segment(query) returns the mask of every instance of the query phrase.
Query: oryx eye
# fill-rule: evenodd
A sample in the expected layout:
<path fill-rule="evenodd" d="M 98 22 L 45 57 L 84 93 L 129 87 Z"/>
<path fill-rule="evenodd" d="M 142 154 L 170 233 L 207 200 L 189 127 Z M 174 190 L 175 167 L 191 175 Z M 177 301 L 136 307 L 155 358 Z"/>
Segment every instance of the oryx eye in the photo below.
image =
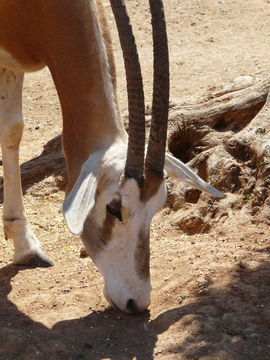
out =
<path fill-rule="evenodd" d="M 121 202 L 118 200 L 113 200 L 108 204 L 106 206 L 106 210 L 112 215 L 117 218 L 122 222 L 121 207 Z"/>

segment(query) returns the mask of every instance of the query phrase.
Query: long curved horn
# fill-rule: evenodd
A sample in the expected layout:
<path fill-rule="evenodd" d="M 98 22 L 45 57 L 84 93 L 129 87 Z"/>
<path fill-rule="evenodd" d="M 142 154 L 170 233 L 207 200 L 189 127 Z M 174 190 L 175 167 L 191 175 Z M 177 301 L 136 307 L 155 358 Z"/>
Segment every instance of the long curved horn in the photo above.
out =
<path fill-rule="evenodd" d="M 110 0 L 111 6 L 116 22 L 123 54 L 125 66 L 127 85 L 129 117 L 129 136 L 127 157 L 124 174 L 126 178 L 135 178 L 139 184 L 142 181 L 144 172 L 144 160 L 145 138 L 145 111 L 143 85 L 141 71 L 135 40 L 130 23 L 124 0 Z"/>
<path fill-rule="evenodd" d="M 169 98 L 169 64 L 168 45 L 164 12 L 162 0 L 149 0 L 152 19 L 153 42 L 154 50 L 154 79 L 153 92 L 152 113 L 152 117 L 149 141 L 145 165 L 146 169 L 153 171 L 163 177 L 163 172 L 165 157 L 165 153 L 167 133 Z"/>

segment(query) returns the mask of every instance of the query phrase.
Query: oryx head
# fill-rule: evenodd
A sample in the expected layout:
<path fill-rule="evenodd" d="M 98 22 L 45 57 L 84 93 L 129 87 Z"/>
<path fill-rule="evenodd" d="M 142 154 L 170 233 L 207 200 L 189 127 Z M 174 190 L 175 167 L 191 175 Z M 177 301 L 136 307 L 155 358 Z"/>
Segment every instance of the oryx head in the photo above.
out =
<path fill-rule="evenodd" d="M 165 170 L 170 175 L 174 176 L 191 185 L 219 196 L 219 192 L 202 180 L 185 165 L 170 155 L 165 155 L 167 127 L 169 94 L 169 73 L 167 40 L 165 22 L 161 0 L 150 0 L 152 19 L 154 51 L 154 84 L 151 128 L 148 149 L 145 157 L 145 134 L 144 99 L 140 69 L 134 40 L 126 13 L 122 1 L 110 0 L 115 15 L 124 56 L 126 69 L 129 100 L 129 139 L 127 145 L 120 141 L 115 141 L 109 148 L 103 149 L 91 155 L 82 167 L 80 175 L 73 188 L 64 201 L 64 213 L 68 226 L 72 233 L 80 235 L 90 255 L 98 267 L 104 278 L 105 283 L 104 290 L 105 296 L 110 303 L 121 310 L 127 312 L 140 312 L 147 308 L 150 302 L 150 292 L 151 288 L 149 266 L 150 251 L 149 242 L 150 225 L 154 215 L 163 205 L 166 199 Z"/>

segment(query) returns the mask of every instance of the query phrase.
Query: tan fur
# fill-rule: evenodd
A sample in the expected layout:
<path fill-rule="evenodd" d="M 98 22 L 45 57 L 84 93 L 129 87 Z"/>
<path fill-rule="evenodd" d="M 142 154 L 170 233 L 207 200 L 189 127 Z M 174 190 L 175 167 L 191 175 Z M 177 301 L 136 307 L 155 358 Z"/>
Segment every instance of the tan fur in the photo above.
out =
<path fill-rule="evenodd" d="M 14 0 L 2 1 L 0 3 L 0 47 L 12 55 L 20 65 L 20 71 L 32 71 L 47 65 L 51 71 L 60 99 L 63 115 L 63 144 L 67 162 L 69 177 L 68 191 L 71 189 L 78 176 L 82 164 L 90 154 L 106 144 L 112 143 L 117 137 L 126 138 L 126 134 L 120 118 L 116 97 L 116 91 L 115 70 L 110 37 L 103 10 L 101 1 L 97 0 L 102 32 L 99 40 L 96 35 L 98 19 L 95 18 L 95 2 L 82 0 L 71 1 L 67 0 L 30 0 L 26 1 Z M 113 85 L 115 100 L 113 112 L 104 88 L 102 69 L 100 65 L 100 46 L 99 42 L 103 33 L 109 61 L 108 71 Z"/>
<path fill-rule="evenodd" d="M 7 147 L 11 147 L 15 148 L 19 146 L 21 139 L 23 129 L 23 125 L 24 124 L 21 122 L 16 123 L 12 124 L 9 130 L 9 133 L 5 140 L 5 144 Z"/>

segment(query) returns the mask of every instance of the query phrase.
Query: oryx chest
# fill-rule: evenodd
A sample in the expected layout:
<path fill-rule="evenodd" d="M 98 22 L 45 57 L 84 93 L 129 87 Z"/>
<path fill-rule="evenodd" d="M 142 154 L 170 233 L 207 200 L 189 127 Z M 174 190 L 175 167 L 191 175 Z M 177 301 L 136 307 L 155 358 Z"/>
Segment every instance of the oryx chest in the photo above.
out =
<path fill-rule="evenodd" d="M 19 59 L 10 52 L 3 48 L 0 43 L 0 67 L 9 69 L 10 70 L 20 72 L 28 72 L 35 71 L 39 70 L 44 67 L 44 65 L 40 63 L 27 63 L 29 62 L 22 60 L 24 59 Z"/>
<path fill-rule="evenodd" d="M 2 67 L 17 71 L 20 71 L 22 67 L 20 63 L 12 54 L 0 47 L 0 63 L 1 67 Z"/>

